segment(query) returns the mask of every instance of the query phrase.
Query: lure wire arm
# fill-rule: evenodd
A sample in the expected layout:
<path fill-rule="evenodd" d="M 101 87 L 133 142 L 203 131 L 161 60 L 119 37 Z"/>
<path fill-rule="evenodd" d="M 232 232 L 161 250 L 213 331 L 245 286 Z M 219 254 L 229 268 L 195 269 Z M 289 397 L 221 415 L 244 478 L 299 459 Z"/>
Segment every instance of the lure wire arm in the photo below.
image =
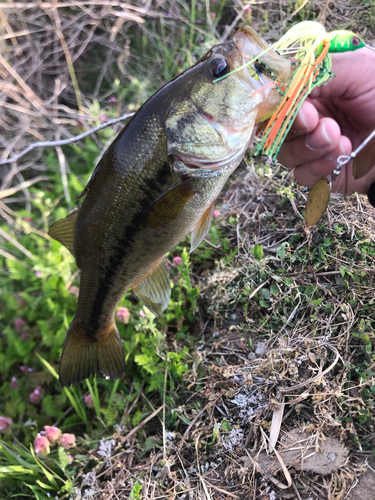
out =
<path fill-rule="evenodd" d="M 370 135 L 349 155 L 340 155 L 337 159 L 337 163 L 336 167 L 333 171 L 331 176 L 331 180 L 335 180 L 340 173 L 343 166 L 347 164 L 350 160 L 354 159 L 357 155 L 375 136 L 375 128 Z"/>

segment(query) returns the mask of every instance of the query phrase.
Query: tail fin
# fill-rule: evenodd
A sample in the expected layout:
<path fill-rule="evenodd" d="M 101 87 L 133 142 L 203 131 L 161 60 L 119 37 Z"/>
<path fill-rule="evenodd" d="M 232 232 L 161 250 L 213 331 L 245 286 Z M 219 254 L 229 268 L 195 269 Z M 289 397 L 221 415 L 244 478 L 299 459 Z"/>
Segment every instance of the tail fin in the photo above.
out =
<path fill-rule="evenodd" d="M 97 335 L 97 339 L 91 339 L 86 333 L 81 323 L 73 321 L 68 331 L 64 345 L 60 365 L 60 382 L 62 386 L 71 386 L 87 378 L 92 374 L 97 374 L 104 378 L 114 380 L 120 378 L 125 368 L 125 361 L 123 349 L 119 333 L 114 322 L 108 327 Z"/>

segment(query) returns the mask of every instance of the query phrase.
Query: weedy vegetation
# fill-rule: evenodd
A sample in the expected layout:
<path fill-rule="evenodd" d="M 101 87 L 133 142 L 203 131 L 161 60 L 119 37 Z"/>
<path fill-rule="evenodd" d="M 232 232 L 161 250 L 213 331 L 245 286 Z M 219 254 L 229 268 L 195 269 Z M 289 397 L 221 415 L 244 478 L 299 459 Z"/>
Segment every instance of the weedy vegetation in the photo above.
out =
<path fill-rule="evenodd" d="M 172 283 L 172 300 L 166 313 L 157 319 L 129 291 L 118 309 L 117 320 L 126 355 L 126 373 L 116 383 L 94 377 L 72 388 L 61 388 L 56 376 L 64 337 L 75 310 L 80 276 L 70 252 L 46 235 L 51 223 L 71 212 L 98 159 L 123 124 L 119 123 L 103 129 L 75 143 L 36 149 L 0 168 L 0 498 L 60 499 L 247 498 L 344 498 L 364 471 L 374 449 L 375 351 L 374 323 L 375 259 L 373 210 L 362 197 L 333 195 L 326 217 L 307 234 L 302 219 L 307 194 L 281 166 L 247 156 L 218 201 L 214 222 L 206 241 L 189 256 L 189 241 L 183 242 L 167 256 Z M 1 159 L 15 157 L 32 142 L 68 139 L 111 119 L 133 112 L 162 85 L 198 60 L 213 44 L 227 40 L 241 24 L 250 24 L 269 40 L 275 40 L 294 23 L 309 19 L 325 22 L 328 29 L 352 28 L 372 44 L 374 9 L 363 2 L 259 2 L 243 3 L 239 0 L 136 2 L 125 4 L 98 1 L 94 2 L 2 4 L 0 42 L 0 129 Z"/>

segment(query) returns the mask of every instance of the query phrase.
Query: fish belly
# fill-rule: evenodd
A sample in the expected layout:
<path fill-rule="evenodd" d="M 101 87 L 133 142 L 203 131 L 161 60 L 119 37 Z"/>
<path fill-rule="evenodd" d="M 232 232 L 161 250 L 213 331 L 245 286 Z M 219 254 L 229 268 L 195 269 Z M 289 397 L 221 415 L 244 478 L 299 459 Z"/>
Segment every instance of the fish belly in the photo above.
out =
<path fill-rule="evenodd" d="M 215 172 L 212 176 L 194 178 L 192 182 L 192 186 L 195 194 L 178 216 L 164 226 L 154 227 L 145 227 L 141 225 L 132 241 L 113 239 L 116 250 L 109 249 L 116 257 L 106 261 L 105 270 L 101 261 L 105 256 L 101 259 L 96 256 L 85 264 L 82 268 L 80 291 L 76 317 L 94 336 L 96 331 L 113 322 L 114 315 L 119 302 L 132 285 L 148 275 L 153 268 L 163 259 L 164 255 L 170 251 L 191 232 L 198 223 L 204 213 L 217 198 L 230 174 L 237 166 L 238 162 Z"/>

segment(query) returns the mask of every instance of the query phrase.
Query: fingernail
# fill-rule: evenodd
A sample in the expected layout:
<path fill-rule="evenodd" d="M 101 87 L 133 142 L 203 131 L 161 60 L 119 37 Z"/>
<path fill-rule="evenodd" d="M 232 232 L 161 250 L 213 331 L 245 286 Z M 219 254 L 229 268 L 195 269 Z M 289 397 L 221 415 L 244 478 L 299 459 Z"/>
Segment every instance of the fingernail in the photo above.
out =
<path fill-rule="evenodd" d="M 335 150 L 330 152 L 325 155 L 323 157 L 329 161 L 337 161 L 338 157 L 341 155 L 345 154 L 345 150 L 342 143 L 342 142 L 341 138 L 339 144 L 335 149 Z"/>
<path fill-rule="evenodd" d="M 298 114 L 300 122 L 301 122 L 303 128 L 300 130 L 307 130 L 309 127 L 305 117 L 305 115 L 302 109 L 300 109 Z"/>
<path fill-rule="evenodd" d="M 290 132 L 295 133 L 299 133 L 309 129 L 309 127 L 306 120 L 304 112 L 303 112 L 301 108 L 298 113 L 298 117 L 301 125 L 298 128 L 298 130 L 292 127 L 291 126 Z"/>
<path fill-rule="evenodd" d="M 320 126 L 320 133 L 318 138 L 315 130 L 314 133 L 308 134 L 305 141 L 306 145 L 309 149 L 314 151 L 318 150 L 323 149 L 331 144 L 332 142 L 326 131 L 325 125 L 323 121 Z"/>

